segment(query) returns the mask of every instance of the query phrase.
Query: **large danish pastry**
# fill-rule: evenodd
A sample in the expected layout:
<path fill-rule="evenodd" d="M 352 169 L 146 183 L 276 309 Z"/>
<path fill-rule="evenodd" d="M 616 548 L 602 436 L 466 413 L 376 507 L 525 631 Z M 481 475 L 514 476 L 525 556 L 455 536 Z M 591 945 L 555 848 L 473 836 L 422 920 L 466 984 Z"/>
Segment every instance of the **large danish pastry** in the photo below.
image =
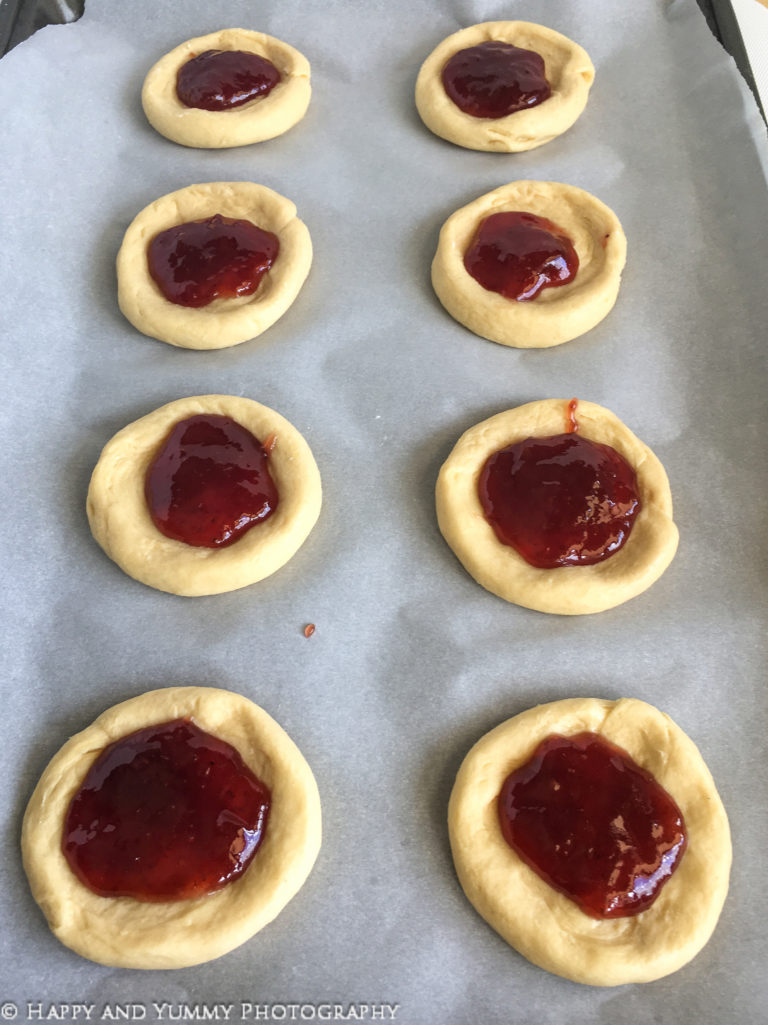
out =
<path fill-rule="evenodd" d="M 710 774 L 696 746 L 670 718 L 652 706 L 633 699 L 614 701 L 574 698 L 535 707 L 501 724 L 477 742 L 463 761 L 451 795 L 448 818 L 453 857 L 460 882 L 469 900 L 494 929 L 526 958 L 549 971 L 581 983 L 602 986 L 651 981 L 679 969 L 700 951 L 714 930 L 727 893 L 731 858 L 731 843 L 727 817 Z M 641 774 L 648 774 L 669 795 L 681 812 L 687 844 L 677 864 L 650 905 L 636 915 L 596 918 L 544 879 L 507 842 L 501 826 L 500 795 L 511 773 L 529 776 L 534 770 L 523 769 L 543 742 L 551 737 L 576 738 L 587 733 L 610 743 L 630 759 Z M 580 856 L 578 832 L 571 836 L 569 857 Z M 618 822 L 615 850 L 626 848 Z M 638 890 L 645 885 L 642 868 L 633 883 Z M 540 823 L 541 836 L 552 830 L 552 821 Z M 615 815 L 628 812 L 625 804 Z"/>
<path fill-rule="evenodd" d="M 22 828 L 22 853 L 32 892 L 58 939 L 81 955 L 104 964 L 135 968 L 179 968 L 219 957 L 247 940 L 274 918 L 303 885 L 319 852 L 321 832 L 320 800 L 312 772 L 295 744 L 266 712 L 239 694 L 211 688 L 181 687 L 152 691 L 110 708 L 82 732 L 71 738 L 48 764 L 30 800 Z M 241 874 L 210 891 L 194 897 L 125 896 L 126 892 L 146 891 L 145 879 L 159 879 L 158 862 L 167 861 L 166 888 L 198 887 L 197 877 L 188 873 L 185 852 L 191 841 L 198 864 L 200 836 L 223 825 L 233 831 L 229 862 L 257 839 L 258 847 Z M 201 805 L 199 791 L 220 769 L 222 748 L 242 772 L 254 777 L 268 796 L 268 815 L 258 814 L 251 831 L 225 786 L 212 805 L 209 791 Z M 195 734 L 190 742 L 174 741 L 181 755 L 175 762 L 168 747 L 161 748 L 157 734 L 171 735 L 174 730 Z M 77 801 L 94 799 L 101 798 L 98 815 L 88 814 L 86 826 L 77 826 Z M 194 790 L 188 793 L 190 765 L 200 764 Z M 174 794 L 174 805 L 163 812 L 164 793 Z M 150 743 L 141 743 L 148 728 L 156 728 Z M 146 821 L 162 828 L 146 836 Z M 97 873 L 100 861 L 106 861 L 106 872 Z M 126 805 L 125 794 L 140 796 Z M 186 800 L 194 811 L 184 817 Z M 98 893 L 92 887 L 98 873 Z"/>

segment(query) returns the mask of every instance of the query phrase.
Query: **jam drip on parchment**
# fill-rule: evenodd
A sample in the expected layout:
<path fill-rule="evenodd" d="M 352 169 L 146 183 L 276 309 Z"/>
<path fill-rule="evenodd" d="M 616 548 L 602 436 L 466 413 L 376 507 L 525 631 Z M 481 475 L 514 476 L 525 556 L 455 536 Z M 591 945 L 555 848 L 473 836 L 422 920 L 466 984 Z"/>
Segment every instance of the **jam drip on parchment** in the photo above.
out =
<path fill-rule="evenodd" d="M 192 720 L 182 719 L 142 728 L 107 746 L 97 757 L 68 807 L 62 838 L 62 850 L 73 872 L 89 890 L 104 897 L 129 897 L 148 902 L 175 901 L 204 896 L 237 879 L 249 865 L 264 837 L 271 799 L 269 790 L 248 768 L 235 748 L 199 728 Z"/>
<path fill-rule="evenodd" d="M 490 215 L 481 222 L 464 258 L 464 268 L 486 290 L 496 292 L 511 300 L 528 301 L 535 299 L 542 289 L 565 285 L 575 278 L 579 264 L 578 256 L 571 241 L 564 231 L 547 219 L 531 213 L 518 211 L 505 211 Z"/>
<path fill-rule="evenodd" d="M 641 505 L 635 472 L 623 456 L 610 446 L 587 439 L 572 431 L 552 437 L 530 437 L 495 452 L 485 462 L 478 481 L 478 494 L 485 515 L 500 542 L 513 548 L 531 565 L 542 569 L 595 564 L 615 554 L 626 543 Z"/>
<path fill-rule="evenodd" d="M 687 842 L 683 816 L 672 797 L 623 750 L 596 733 L 586 732 L 567 737 L 552 734 L 538 746 L 530 760 L 506 779 L 500 794 L 498 807 L 501 830 L 508 844 L 546 883 L 575 902 L 588 915 L 601 919 L 631 916 L 649 908 L 681 861 Z"/>
<path fill-rule="evenodd" d="M 182 65 L 177 74 L 176 92 L 179 100 L 186 107 L 214 111 L 226 111 L 267 95 L 281 80 L 280 72 L 271 61 L 254 53 L 236 50 L 230 51 L 209 50 L 191 58 Z"/>
<path fill-rule="evenodd" d="M 147 253 L 149 273 L 166 299 L 174 304 L 194 308 L 206 306 L 214 300 L 240 297 L 253 294 L 279 254 L 279 238 L 247 220 L 229 218 L 218 214 L 209 218 L 176 225 L 157 234 L 149 243 Z"/>
<path fill-rule="evenodd" d="M 457 52 L 446 63 L 442 72 L 443 85 L 449 98 L 465 113 L 478 118 L 496 119 L 539 104 L 549 98 L 551 90 L 545 74 L 544 60 L 538 53 L 498 41 L 487 41 Z"/>
<path fill-rule="evenodd" d="M 145 499 L 154 525 L 166 536 L 196 547 L 220 548 L 236 542 L 246 531 L 268 519 L 278 506 L 278 492 L 270 474 L 268 465 L 269 455 L 262 444 L 247 429 L 230 418 L 221 415 L 199 414 L 175 424 L 148 468 L 145 479 Z"/>

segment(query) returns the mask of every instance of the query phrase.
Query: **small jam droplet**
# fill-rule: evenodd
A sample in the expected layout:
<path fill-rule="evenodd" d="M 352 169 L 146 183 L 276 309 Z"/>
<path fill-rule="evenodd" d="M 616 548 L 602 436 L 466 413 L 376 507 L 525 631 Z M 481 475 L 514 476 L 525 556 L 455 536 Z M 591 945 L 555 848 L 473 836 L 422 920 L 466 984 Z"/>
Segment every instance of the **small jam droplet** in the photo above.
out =
<path fill-rule="evenodd" d="M 309 622 L 305 627 L 303 632 L 305 637 L 308 638 L 314 634 L 316 629 L 315 624 Z"/>
<path fill-rule="evenodd" d="M 448 60 L 442 71 L 443 86 L 449 98 L 465 113 L 478 118 L 497 119 L 541 103 L 552 94 L 545 73 L 544 59 L 538 54 L 501 41 L 488 41 L 459 51 Z"/>
<path fill-rule="evenodd" d="M 148 469 L 145 480 L 145 495 L 149 512 L 156 527 L 166 536 L 193 546 L 217 548 L 234 543 L 248 530 L 269 518 L 278 506 L 278 492 L 268 470 L 268 455 L 261 443 L 243 426 L 225 416 L 200 414 L 179 422 L 171 430 Z"/>
<path fill-rule="evenodd" d="M 550 569 L 571 565 L 591 565 L 615 554 L 626 543 L 641 505 L 634 470 L 618 452 L 609 446 L 588 440 L 575 432 L 549 437 L 531 437 L 495 452 L 486 461 L 478 480 L 478 494 L 485 516 L 500 542 L 513 548 L 533 567 Z"/>
<path fill-rule="evenodd" d="M 679 864 L 688 843 L 682 814 L 671 796 L 623 750 L 597 734 L 587 732 L 568 737 L 552 735 L 540 744 L 529 761 L 506 778 L 498 803 L 500 827 L 507 843 L 546 883 L 575 902 L 586 914 L 599 919 L 631 916 L 649 908 Z"/>
<path fill-rule="evenodd" d="M 254 99 L 268 95 L 281 79 L 280 71 L 270 61 L 256 54 L 243 51 L 230 51 L 208 50 L 198 55 L 194 55 L 182 65 L 177 74 L 177 97 L 184 106 L 211 111 L 222 111 L 238 107 Z"/>
<path fill-rule="evenodd" d="M 166 299 L 174 304 L 194 308 L 202 307 L 219 298 L 232 298 L 254 294 L 264 276 L 277 258 L 279 251 L 279 238 L 246 220 L 215 215 L 210 218 L 176 225 L 157 234 L 149 243 L 147 253 L 149 273 Z"/>
<path fill-rule="evenodd" d="M 246 871 L 264 836 L 271 799 L 269 789 L 252 773 L 232 746 L 200 729 L 192 720 L 178 720 L 143 728 L 109 745 L 98 755 L 68 807 L 62 838 L 62 851 L 76 877 L 95 894 L 108 897 L 131 897 L 140 901 L 175 901 L 202 896 L 222 888 Z"/>
<path fill-rule="evenodd" d="M 548 219 L 527 212 L 507 211 L 490 215 L 481 222 L 473 240 L 464 256 L 464 268 L 482 287 L 516 301 L 528 301 L 534 299 L 543 288 L 562 286 L 574 279 L 579 265 L 578 256 L 568 236 Z"/>

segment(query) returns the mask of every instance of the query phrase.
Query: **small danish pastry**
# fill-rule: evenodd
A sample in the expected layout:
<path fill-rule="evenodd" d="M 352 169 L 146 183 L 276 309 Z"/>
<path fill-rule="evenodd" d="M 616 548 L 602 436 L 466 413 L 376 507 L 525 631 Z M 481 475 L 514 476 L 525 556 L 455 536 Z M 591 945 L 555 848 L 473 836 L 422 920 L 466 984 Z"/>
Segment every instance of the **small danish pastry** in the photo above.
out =
<path fill-rule="evenodd" d="M 516 181 L 482 196 L 453 213 L 442 227 L 431 271 L 434 290 L 448 313 L 475 334 L 501 344 L 519 348 L 543 348 L 558 345 L 586 333 L 606 317 L 616 302 L 626 257 L 627 240 L 616 214 L 593 195 L 575 186 L 552 182 Z"/>
<path fill-rule="evenodd" d="M 668 477 L 658 457 L 609 410 L 584 400 L 540 400 L 497 414 L 464 432 L 440 470 L 436 488 L 437 520 L 443 536 L 465 568 L 485 589 L 515 604 L 547 613 L 574 615 L 605 611 L 638 595 L 651 586 L 668 567 L 677 549 L 678 531 L 672 517 L 672 500 Z"/>
<path fill-rule="evenodd" d="M 440 43 L 424 62 L 417 78 L 415 96 L 417 109 L 426 126 L 438 136 L 468 149 L 504 152 L 524 151 L 545 144 L 570 128 L 584 110 L 595 74 L 593 65 L 585 50 L 562 34 L 541 25 L 521 21 L 484 22 L 452 34 Z"/>
<path fill-rule="evenodd" d="M 289 44 L 263 33 L 241 29 L 226 29 L 186 41 L 161 58 L 148 72 L 142 88 L 142 105 L 150 124 L 162 135 L 174 142 L 197 148 L 226 148 L 261 142 L 283 134 L 302 119 L 309 105 L 311 94 L 309 61 Z"/>

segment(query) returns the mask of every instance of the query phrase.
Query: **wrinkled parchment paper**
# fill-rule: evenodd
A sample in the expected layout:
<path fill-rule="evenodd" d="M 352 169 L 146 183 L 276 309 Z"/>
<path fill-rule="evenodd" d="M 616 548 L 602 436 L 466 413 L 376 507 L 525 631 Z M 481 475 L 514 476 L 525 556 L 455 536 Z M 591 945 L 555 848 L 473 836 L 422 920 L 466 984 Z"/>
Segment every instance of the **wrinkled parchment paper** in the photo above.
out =
<path fill-rule="evenodd" d="M 55 1012 L 105 1020 L 120 1007 L 133 1020 L 394 1020 L 408 1025 L 756 1022 L 764 1017 L 766 724 L 764 676 L 766 608 L 764 404 L 767 289 L 766 133 L 731 61 L 709 33 L 693 0 L 637 4 L 407 0 L 375 5 L 342 0 L 89 2 L 81 22 L 44 29 L 0 61 L 2 230 L 2 447 L 5 521 L 2 644 L 5 734 L 3 743 L 0 1016 L 25 1021 Z M 323 798 L 325 845 L 308 884 L 272 925 L 233 954 L 199 968 L 162 973 L 108 969 L 82 960 L 55 941 L 28 892 L 17 849 L 21 815 L 38 775 L 59 746 L 106 707 L 153 687 L 191 683 L 231 688 L 262 704 L 292 735 L 314 768 Z M 736 846 L 731 892 L 714 939 L 688 967 L 657 983 L 603 991 L 579 986 L 536 969 L 505 945 L 467 903 L 453 873 L 444 818 L 452 781 L 466 750 L 489 728 L 531 705 L 572 695 L 642 698 L 669 713 L 701 747 L 729 812 Z M 438 534 L 432 500 L 437 470 L 463 429 L 498 411 L 536 398 L 573 396 L 607 405 L 661 457 L 671 479 L 682 543 L 673 565 L 649 592 L 621 607 L 594 617 L 560 619 L 509 606 L 470 580 Z M 250 589 L 212 598 L 182 599 L 150 590 L 124 576 L 91 540 L 84 512 L 86 485 L 101 448 L 117 429 L 172 398 L 210 392 L 245 394 L 277 409 L 305 433 L 325 481 L 324 512 L 308 543 L 280 573 Z M 292 198 L 313 236 L 316 262 L 294 307 L 260 339 L 210 354 L 175 349 L 137 334 L 116 308 L 114 258 L 127 223 L 152 199 L 193 182 L 243 179 L 263 183 Z M 429 285 L 429 266 L 443 219 L 469 200 L 519 177 L 561 181 L 588 188 L 617 211 L 630 243 L 619 303 L 589 335 L 550 351 L 513 351 L 475 337 L 445 315 Z M 428 133 L 416 115 L 411 94 L 420 62 L 444 36 L 468 24 L 502 18 L 542 21 L 584 45 L 598 73 L 586 112 L 568 134 L 520 156 L 464 152 Z M 148 66 L 183 39 L 232 25 L 263 30 L 296 45 L 311 60 L 314 92 L 308 116 L 287 135 L 257 146 L 210 153 L 181 148 L 156 135 L 143 118 L 138 93 Z"/>

